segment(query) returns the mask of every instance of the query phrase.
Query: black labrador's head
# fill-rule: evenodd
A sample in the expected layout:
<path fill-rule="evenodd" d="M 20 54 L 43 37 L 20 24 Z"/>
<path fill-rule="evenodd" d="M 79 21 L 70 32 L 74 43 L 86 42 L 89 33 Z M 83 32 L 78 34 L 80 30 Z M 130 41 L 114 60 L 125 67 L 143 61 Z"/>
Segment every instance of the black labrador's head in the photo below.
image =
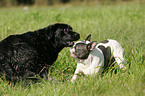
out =
<path fill-rule="evenodd" d="M 72 47 L 74 44 L 73 40 L 74 41 L 75 41 L 79 39 L 80 37 L 80 35 L 76 32 L 74 32 L 72 27 L 70 25 L 62 23 L 58 23 L 48 26 L 50 28 L 49 31 L 50 29 L 49 38 L 51 38 L 55 39 L 55 43 L 57 43 L 57 45 L 63 45 L 65 47 Z"/>

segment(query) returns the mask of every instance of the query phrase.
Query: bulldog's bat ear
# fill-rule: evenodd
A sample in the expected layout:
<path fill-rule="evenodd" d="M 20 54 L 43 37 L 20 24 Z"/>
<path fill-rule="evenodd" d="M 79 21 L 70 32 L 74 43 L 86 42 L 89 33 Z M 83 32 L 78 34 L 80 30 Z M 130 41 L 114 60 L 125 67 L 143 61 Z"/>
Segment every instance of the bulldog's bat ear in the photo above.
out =
<path fill-rule="evenodd" d="M 97 41 L 93 41 L 87 45 L 87 49 L 91 51 L 94 50 L 94 49 L 98 43 Z"/>
<path fill-rule="evenodd" d="M 91 39 L 91 34 L 89 34 L 85 40 L 86 41 L 90 41 Z"/>

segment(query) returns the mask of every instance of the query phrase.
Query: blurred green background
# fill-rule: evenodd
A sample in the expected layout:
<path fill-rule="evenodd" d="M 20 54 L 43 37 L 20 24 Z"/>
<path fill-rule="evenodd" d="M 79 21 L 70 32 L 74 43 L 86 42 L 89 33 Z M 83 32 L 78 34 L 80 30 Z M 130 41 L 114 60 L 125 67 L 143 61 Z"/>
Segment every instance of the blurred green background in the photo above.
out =
<path fill-rule="evenodd" d="M 31 5 L 40 6 L 45 5 L 49 6 L 61 4 L 91 4 L 89 3 L 96 4 L 112 4 L 117 3 L 132 2 L 139 3 L 141 4 L 145 2 L 145 0 L 0 0 L 0 7 L 5 7 L 3 6 L 7 7 L 14 6 L 27 5 Z"/>

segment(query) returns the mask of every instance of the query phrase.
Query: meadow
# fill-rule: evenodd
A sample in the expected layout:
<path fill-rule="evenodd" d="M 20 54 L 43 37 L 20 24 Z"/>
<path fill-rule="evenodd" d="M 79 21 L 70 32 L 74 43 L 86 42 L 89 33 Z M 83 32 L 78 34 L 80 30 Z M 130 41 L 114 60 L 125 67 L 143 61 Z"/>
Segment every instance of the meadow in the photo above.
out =
<path fill-rule="evenodd" d="M 81 76 L 73 85 L 70 81 L 73 75 L 76 65 L 77 61 L 70 56 L 69 48 L 65 48 L 60 52 L 57 61 L 50 68 L 49 73 L 50 81 L 46 81 L 42 80 L 41 82 L 29 84 L 29 85 L 23 83 L 16 84 L 14 87 L 10 82 L 10 84 L 6 81 L 0 80 L 0 96 L 145 96 L 145 49 L 144 51 L 145 45 L 145 4 L 120 4 L 122 5 L 116 4 L 118 5 L 90 5 L 72 6 L 72 5 L 44 7 L 28 7 L 27 11 L 23 7 L 1 8 L 0 11 L 0 41 L 6 37 L 12 34 L 21 34 L 25 32 L 30 31 L 36 30 L 44 27 L 50 24 L 55 24 L 53 23 L 60 22 L 70 24 L 73 28 L 74 31 L 78 32 L 81 36 L 80 40 L 85 39 L 88 34 L 92 34 L 92 41 L 96 40 L 99 42 L 103 40 L 108 38 L 117 40 L 121 45 L 125 51 L 125 65 L 128 69 L 124 72 L 119 70 L 116 74 L 108 72 L 103 75 L 105 76 L 93 76 L 91 77 Z"/>

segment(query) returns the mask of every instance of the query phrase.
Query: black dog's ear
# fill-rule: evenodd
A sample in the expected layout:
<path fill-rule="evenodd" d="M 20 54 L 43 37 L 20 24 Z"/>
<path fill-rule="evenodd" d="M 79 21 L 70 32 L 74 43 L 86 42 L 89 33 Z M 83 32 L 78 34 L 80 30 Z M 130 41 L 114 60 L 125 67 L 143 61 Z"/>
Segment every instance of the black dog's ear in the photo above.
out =
<path fill-rule="evenodd" d="M 86 41 L 90 41 L 91 39 L 91 34 L 89 34 L 85 40 Z"/>
<path fill-rule="evenodd" d="M 91 51 L 94 50 L 94 49 L 98 43 L 97 41 L 93 41 L 87 45 L 87 49 Z"/>

